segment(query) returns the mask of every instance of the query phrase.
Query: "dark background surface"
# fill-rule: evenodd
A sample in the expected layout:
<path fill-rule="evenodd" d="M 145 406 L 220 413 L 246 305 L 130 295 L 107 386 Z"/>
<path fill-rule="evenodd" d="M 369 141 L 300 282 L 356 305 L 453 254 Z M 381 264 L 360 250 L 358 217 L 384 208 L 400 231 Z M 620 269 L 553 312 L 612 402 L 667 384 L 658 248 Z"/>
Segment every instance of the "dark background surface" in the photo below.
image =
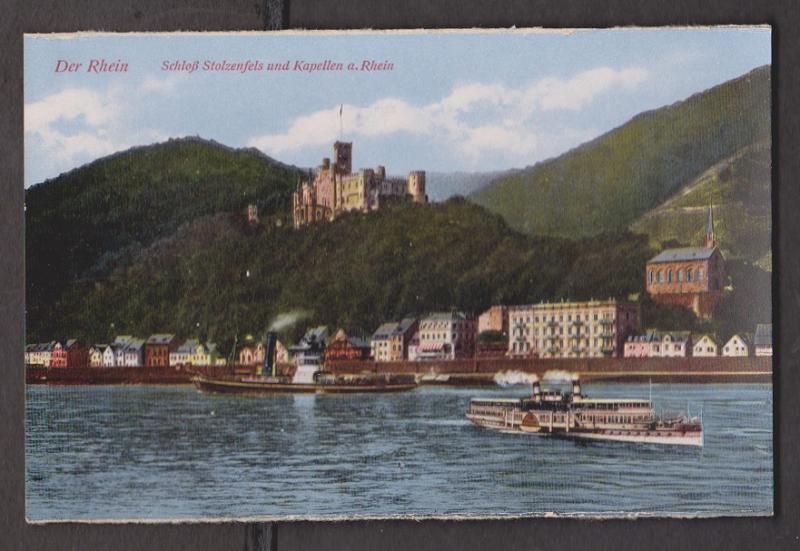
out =
<path fill-rule="evenodd" d="M 12 0 L 0 18 L 0 96 L 5 103 L 0 120 L 0 267 L 0 375 L 0 549 L 346 549 L 536 549 L 559 548 L 590 549 L 800 549 L 800 441 L 797 437 L 800 413 L 794 398 L 800 393 L 800 307 L 798 257 L 800 173 L 798 104 L 800 100 L 800 45 L 797 30 L 800 25 L 800 11 L 796 2 L 678 1 L 610 1 L 601 3 L 589 0 L 482 2 L 471 0 L 366 1 L 326 2 L 319 0 L 294 0 L 280 8 L 278 0 L 148 0 L 132 2 L 121 0 Z M 298 522 L 256 525 L 244 523 L 194 524 L 76 524 L 26 525 L 24 518 L 24 375 L 21 369 L 24 337 L 22 32 L 95 31 L 258 30 L 280 26 L 291 28 L 371 28 L 526 27 L 606 27 L 631 25 L 738 24 L 768 23 L 773 25 L 774 268 L 775 355 L 775 518 L 760 519 L 659 520 L 655 519 L 596 521 L 565 519 L 527 519 L 508 521 L 387 521 L 323 523 Z"/>

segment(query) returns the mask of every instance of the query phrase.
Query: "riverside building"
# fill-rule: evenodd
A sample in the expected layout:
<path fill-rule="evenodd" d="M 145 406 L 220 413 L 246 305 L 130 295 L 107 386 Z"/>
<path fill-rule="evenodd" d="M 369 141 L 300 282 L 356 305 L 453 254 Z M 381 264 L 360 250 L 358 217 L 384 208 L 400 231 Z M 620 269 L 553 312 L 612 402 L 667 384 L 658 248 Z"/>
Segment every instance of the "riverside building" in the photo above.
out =
<path fill-rule="evenodd" d="M 714 232 L 713 209 L 709 207 L 707 217 L 704 244 L 700 247 L 690 247 L 667 249 L 648 261 L 646 267 L 646 290 L 654 302 L 666 305 L 681 306 L 692 310 L 698 318 L 709 319 L 713 316 L 714 310 L 721 297 L 725 278 L 725 270 L 724 259 L 715 241 Z"/>
<path fill-rule="evenodd" d="M 519 358 L 559 358 L 622 357 L 627 337 L 639 330 L 638 307 L 633 303 L 614 300 L 563 302 L 508 306 L 509 332 L 508 356 Z"/>
<path fill-rule="evenodd" d="M 413 354 L 417 360 L 451 360 L 473 357 L 475 349 L 475 320 L 461 312 L 449 312 L 445 313 L 433 313 L 419 320 L 419 344 Z"/>

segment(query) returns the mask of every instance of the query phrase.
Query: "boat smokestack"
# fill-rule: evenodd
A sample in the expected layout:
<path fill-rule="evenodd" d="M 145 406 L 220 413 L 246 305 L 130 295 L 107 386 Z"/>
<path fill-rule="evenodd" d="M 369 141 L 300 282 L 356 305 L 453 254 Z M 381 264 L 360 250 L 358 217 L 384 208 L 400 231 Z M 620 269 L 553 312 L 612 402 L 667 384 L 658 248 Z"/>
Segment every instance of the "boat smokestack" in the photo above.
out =
<path fill-rule="evenodd" d="M 533 399 L 537 402 L 541 400 L 541 387 L 539 382 L 538 380 L 533 382 L 532 387 L 532 391 Z"/>
<path fill-rule="evenodd" d="M 572 381 L 572 392 L 573 396 L 581 397 L 581 387 L 579 379 L 576 376 Z"/>
<path fill-rule="evenodd" d="M 266 340 L 264 366 L 265 370 L 273 377 L 275 377 L 276 364 L 275 359 L 277 335 L 273 330 L 266 333 Z"/>

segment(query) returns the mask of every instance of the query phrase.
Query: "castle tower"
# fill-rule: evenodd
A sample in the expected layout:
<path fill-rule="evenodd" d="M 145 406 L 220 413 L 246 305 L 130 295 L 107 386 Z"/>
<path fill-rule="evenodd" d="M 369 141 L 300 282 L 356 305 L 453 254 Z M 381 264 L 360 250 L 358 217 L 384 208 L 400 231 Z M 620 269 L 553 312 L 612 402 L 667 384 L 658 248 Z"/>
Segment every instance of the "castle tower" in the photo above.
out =
<path fill-rule="evenodd" d="M 708 209 L 706 225 L 705 234 L 705 240 L 704 245 L 706 249 L 712 249 L 716 246 L 714 233 L 713 210 L 713 204 L 710 204 Z"/>
<path fill-rule="evenodd" d="M 413 201 L 417 203 L 427 203 L 427 198 L 425 188 L 425 178 L 426 174 L 425 171 L 413 171 L 409 173 L 408 180 L 408 192 L 412 197 Z"/>
<path fill-rule="evenodd" d="M 334 161 L 337 167 L 337 172 L 340 174 L 348 175 L 352 173 L 352 142 L 345 142 L 335 141 L 333 148 L 333 155 Z"/>

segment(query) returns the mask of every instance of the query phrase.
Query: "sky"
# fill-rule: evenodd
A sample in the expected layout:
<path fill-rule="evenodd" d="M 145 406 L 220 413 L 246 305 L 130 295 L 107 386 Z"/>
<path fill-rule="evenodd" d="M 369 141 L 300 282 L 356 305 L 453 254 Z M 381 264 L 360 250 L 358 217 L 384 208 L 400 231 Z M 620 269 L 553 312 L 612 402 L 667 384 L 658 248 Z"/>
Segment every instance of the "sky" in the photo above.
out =
<path fill-rule="evenodd" d="M 417 169 L 435 172 L 499 170 L 527 166 L 562 153 L 620 125 L 640 112 L 667 105 L 771 62 L 771 36 L 769 27 L 721 27 L 713 28 L 618 29 L 570 31 L 425 32 L 336 34 L 283 33 L 199 34 L 140 34 L 26 35 L 25 40 L 25 187 L 33 185 L 116 151 L 182 136 L 200 136 L 234 147 L 254 147 L 283 162 L 310 168 L 332 154 L 331 145 L 337 138 L 353 142 L 353 169 L 384 165 L 390 175 L 403 175 Z M 342 71 L 204 71 L 205 61 L 280 63 L 321 63 L 327 60 L 344 64 Z M 91 59 L 127 63 L 127 72 L 87 72 Z M 391 70 L 349 71 L 349 62 L 360 68 L 364 60 L 391 63 Z M 200 66 L 193 72 L 164 70 L 166 65 L 197 60 Z M 83 64 L 75 71 L 55 71 L 59 61 Z"/>

